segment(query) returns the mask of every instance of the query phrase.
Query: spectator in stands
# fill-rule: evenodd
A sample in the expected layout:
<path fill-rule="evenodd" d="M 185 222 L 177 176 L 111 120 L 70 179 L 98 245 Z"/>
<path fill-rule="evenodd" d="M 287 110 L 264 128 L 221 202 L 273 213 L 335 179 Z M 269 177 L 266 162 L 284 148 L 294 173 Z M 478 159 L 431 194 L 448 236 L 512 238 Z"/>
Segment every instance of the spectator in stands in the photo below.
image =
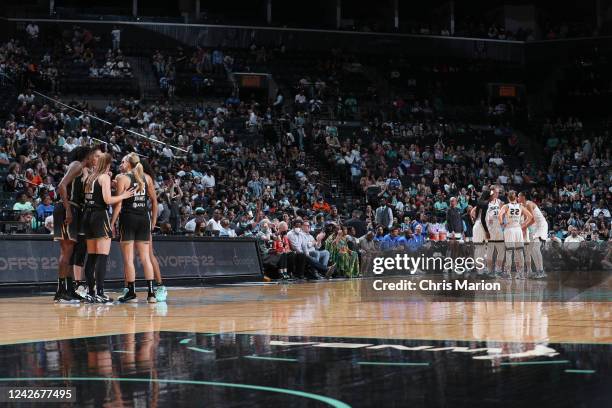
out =
<path fill-rule="evenodd" d="M 331 213 L 331 206 L 327 203 L 322 195 L 320 195 L 312 206 L 313 211 L 318 212 L 323 212 L 327 214 Z"/>
<path fill-rule="evenodd" d="M 50 215 L 46 217 L 44 221 L 44 228 L 45 228 L 47 233 L 52 234 L 53 234 L 54 228 L 53 217 L 54 216 Z"/>
<path fill-rule="evenodd" d="M 43 221 L 50 215 L 52 215 L 54 208 L 50 195 L 46 194 L 42 199 L 36 209 L 36 212 L 38 220 Z"/>
<path fill-rule="evenodd" d="M 39 31 L 39 26 L 34 22 L 30 22 L 26 27 L 26 31 L 29 40 L 33 41 L 38 39 L 40 30 Z"/>
<path fill-rule="evenodd" d="M 33 93 L 30 89 L 28 89 L 24 92 L 20 93 L 17 99 L 19 103 L 23 103 L 25 102 L 28 106 L 32 104 L 33 103 L 35 99 L 35 95 Z"/>
<path fill-rule="evenodd" d="M 358 210 L 352 210 L 352 217 L 344 223 L 346 226 L 355 228 L 355 232 L 358 237 L 361 237 L 367 234 L 367 223 L 361 219 L 361 212 Z"/>
<path fill-rule="evenodd" d="M 33 211 L 27 210 L 22 210 L 19 216 L 19 217 L 18 221 L 24 224 L 25 224 L 25 233 L 31 233 L 35 231 L 38 227 L 38 222 L 34 216 L 33 215 Z"/>
<path fill-rule="evenodd" d="M 186 232 L 196 234 L 200 234 L 204 232 L 206 228 L 207 220 L 205 216 L 206 212 L 205 212 L 204 208 L 199 207 L 195 209 L 195 212 L 188 222 L 184 226 Z"/>
<path fill-rule="evenodd" d="M 307 98 L 305 94 L 304 90 L 300 90 L 296 95 L 294 99 L 295 109 L 299 111 L 303 111 L 307 110 Z"/>
<path fill-rule="evenodd" d="M 223 75 L 224 73 L 224 54 L 222 50 L 218 48 L 213 51 L 212 56 L 212 60 L 211 58 L 213 72 L 217 75 Z"/>
<path fill-rule="evenodd" d="M 223 218 L 221 221 L 221 228 L 219 231 L 218 237 L 222 237 L 235 238 L 237 235 L 234 229 L 230 227 L 230 222 L 227 218 Z"/>
<path fill-rule="evenodd" d="M 4 146 L 0 146 L 0 166 L 9 166 L 10 164 L 9 156 L 8 156 L 6 148 Z"/>
<path fill-rule="evenodd" d="M 330 253 L 330 259 L 336 266 L 336 271 L 343 276 L 352 277 L 357 277 L 360 273 L 358 252 L 351 250 L 348 245 L 347 237 L 348 233 L 346 227 L 339 227 L 332 224 L 332 230 L 325 242 L 325 247 Z"/>
<path fill-rule="evenodd" d="M 13 210 L 16 211 L 23 211 L 34 212 L 34 209 L 32 205 L 31 198 L 25 193 L 20 193 L 18 199 L 18 200 L 13 206 Z"/>
<path fill-rule="evenodd" d="M 374 232 L 370 230 L 363 236 L 359 238 L 359 253 L 363 256 L 371 254 L 377 252 L 379 248 L 379 242 L 374 239 Z"/>
<path fill-rule="evenodd" d="M 121 30 L 118 26 L 114 26 L 111 32 L 112 47 L 113 51 L 117 51 L 120 49 L 121 43 Z"/>
<path fill-rule="evenodd" d="M 217 208 L 212 211 L 212 216 L 208 221 L 206 225 L 206 229 L 211 232 L 213 236 L 218 236 L 223 228 L 221 224 L 222 214 L 220 209 Z"/>
<path fill-rule="evenodd" d="M 402 245 L 399 226 L 395 225 L 390 228 L 390 232 L 386 235 L 380 241 L 380 246 L 382 250 L 390 250 L 399 249 Z"/>
<path fill-rule="evenodd" d="M 329 262 L 330 257 L 330 253 L 323 246 L 323 240 L 325 237 L 325 233 L 321 231 L 316 235 L 316 239 L 311 233 L 310 226 L 310 222 L 306 220 L 302 222 L 302 232 L 304 237 L 305 247 L 305 253 L 316 262 L 322 265 L 327 266 Z"/>
<path fill-rule="evenodd" d="M 601 215 L 606 219 L 610 219 L 611 215 L 609 210 L 602 199 L 597 204 L 593 211 L 593 217 L 597 217 Z"/>

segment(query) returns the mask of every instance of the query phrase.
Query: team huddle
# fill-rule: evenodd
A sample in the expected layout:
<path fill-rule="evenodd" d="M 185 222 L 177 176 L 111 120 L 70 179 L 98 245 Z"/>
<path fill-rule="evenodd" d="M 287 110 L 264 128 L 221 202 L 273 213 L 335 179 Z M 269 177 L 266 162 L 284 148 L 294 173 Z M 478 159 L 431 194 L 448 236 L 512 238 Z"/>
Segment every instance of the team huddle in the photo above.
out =
<path fill-rule="evenodd" d="M 548 234 L 548 225 L 546 219 L 537 205 L 529 199 L 527 193 L 518 194 L 514 191 L 509 191 L 507 195 L 508 203 L 503 204 L 499 197 L 499 187 L 493 186 L 488 190 L 483 191 L 477 206 L 472 209 L 471 216 L 474 222 L 473 233 L 473 242 L 475 246 L 475 257 L 483 258 L 486 253 L 486 269 L 483 273 L 512 279 L 512 266 L 514 261 L 517 280 L 528 278 L 541 279 L 547 277 L 544 271 L 541 250 L 542 242 L 546 241 Z M 532 260 L 535 266 L 532 271 Z"/>
<path fill-rule="evenodd" d="M 58 285 L 54 301 L 61 303 L 111 303 L 115 301 L 104 292 L 104 284 L 112 238 L 116 236 L 115 225 L 119 224 L 119 239 L 123 260 L 125 287 L 117 300 L 122 303 L 137 302 L 135 287 L 134 250 L 138 252 L 147 285 L 147 302 L 152 303 L 165 301 L 167 293 L 163 285 L 158 263 L 153 251 L 151 228 L 157 221 L 157 199 L 150 166 L 132 152 L 122 159 L 119 174 L 112 181 L 111 174 L 112 155 L 101 152 L 100 148 L 79 147 L 74 150 L 74 157 L 58 187 L 60 202 L 55 207 L 53 215 L 54 225 L 54 239 L 60 243 Z M 109 206 L 113 206 L 112 219 L 109 219 Z M 116 194 L 112 194 L 113 187 Z"/>

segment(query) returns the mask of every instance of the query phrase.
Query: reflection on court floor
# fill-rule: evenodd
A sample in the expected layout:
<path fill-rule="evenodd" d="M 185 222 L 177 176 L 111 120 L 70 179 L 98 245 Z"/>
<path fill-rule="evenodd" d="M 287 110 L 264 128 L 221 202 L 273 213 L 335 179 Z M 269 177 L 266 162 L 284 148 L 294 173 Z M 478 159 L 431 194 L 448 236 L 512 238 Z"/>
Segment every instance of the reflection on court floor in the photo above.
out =
<path fill-rule="evenodd" d="M 268 335 L 158 332 L 152 332 L 0 346 L 0 385 L 29 386 L 76 386 L 78 406 L 199 406 L 290 407 L 330 406 L 334 407 L 409 406 L 495 406 L 502 407 L 535 406 L 551 407 L 602 406 L 612 398 L 610 345 L 401 340 L 329 337 L 288 337 Z"/>

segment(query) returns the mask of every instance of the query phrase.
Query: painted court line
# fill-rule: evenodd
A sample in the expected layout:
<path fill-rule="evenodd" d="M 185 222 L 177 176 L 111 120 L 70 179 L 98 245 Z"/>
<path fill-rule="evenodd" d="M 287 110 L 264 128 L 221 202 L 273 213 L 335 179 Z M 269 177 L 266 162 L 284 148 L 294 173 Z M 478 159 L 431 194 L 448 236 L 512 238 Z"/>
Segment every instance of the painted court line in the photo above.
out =
<path fill-rule="evenodd" d="M 500 363 L 500 365 L 505 366 L 509 366 L 528 365 L 536 365 L 557 364 L 565 364 L 570 362 L 567 360 L 553 360 L 551 361 L 542 361 L 520 362 L 504 362 Z"/>
<path fill-rule="evenodd" d="M 295 362 L 299 361 L 297 359 L 289 358 L 269 357 L 259 356 L 255 355 L 251 355 L 249 356 L 245 356 L 245 358 L 262 360 L 279 361 L 291 362 Z"/>
<path fill-rule="evenodd" d="M 186 347 L 190 350 L 191 350 L 203 353 L 214 353 L 212 352 L 214 351 L 205 349 L 194 347 Z"/>
<path fill-rule="evenodd" d="M 35 381 L 107 381 L 155 383 L 184 384 L 211 386 L 243 389 L 279 393 L 319 401 L 335 408 L 351 408 L 351 406 L 341 401 L 329 397 L 296 390 L 247 384 L 228 383 L 208 381 L 165 379 L 143 378 L 79 377 L 27 377 L 25 378 L 0 378 L 0 382 Z"/>
<path fill-rule="evenodd" d="M 568 373 L 589 374 L 593 374 L 597 372 L 594 370 L 589 370 L 571 369 L 567 369 L 563 371 L 565 372 Z"/>
<path fill-rule="evenodd" d="M 357 364 L 362 365 L 370 365 L 391 366 L 429 366 L 430 364 L 426 362 L 381 362 L 366 361 L 362 362 L 357 362 Z"/>

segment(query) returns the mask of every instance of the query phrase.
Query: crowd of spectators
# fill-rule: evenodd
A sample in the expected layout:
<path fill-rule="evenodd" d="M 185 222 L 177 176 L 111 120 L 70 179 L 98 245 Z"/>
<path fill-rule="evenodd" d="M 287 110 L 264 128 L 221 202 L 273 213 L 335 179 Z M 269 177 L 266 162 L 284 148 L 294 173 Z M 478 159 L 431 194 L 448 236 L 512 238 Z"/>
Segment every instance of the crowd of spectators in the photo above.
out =
<path fill-rule="evenodd" d="M 196 47 L 190 50 L 180 46 L 171 51 L 155 50 L 151 59 L 154 70 L 159 82 L 159 86 L 167 96 L 173 97 L 177 89 L 187 91 L 182 93 L 197 96 L 205 95 L 207 89 L 211 88 L 218 82 L 224 82 L 227 78 L 227 74 L 233 72 L 238 66 L 233 56 L 219 47 L 214 49 L 209 49 L 201 47 Z"/>
<path fill-rule="evenodd" d="M 610 158 L 609 133 L 585 137 L 579 120 L 556 121 L 561 125 L 544 124 L 542 136 L 545 141 L 546 166 L 528 161 L 511 124 L 476 125 L 440 118 L 423 103 L 422 109 L 406 111 L 397 122 L 386 121 L 375 115 L 364 118 L 363 126 L 349 133 L 333 124 L 321 124 L 312 101 L 325 92 L 325 82 L 305 82 L 292 100 L 277 99 L 268 106 L 233 95 L 223 103 L 186 106 L 168 100 L 152 103 L 130 98 L 110 101 L 104 109 L 95 111 L 83 102 L 46 100 L 26 88 L 20 89 L 13 112 L 0 131 L 0 164 L 6 167 L 3 190 L 13 200 L 10 206 L 30 231 L 49 232 L 53 203 L 57 198 L 55 189 L 70 159 L 70 153 L 76 146 L 100 144 L 117 158 L 134 151 L 150 162 L 156 174 L 155 183 L 159 199 L 159 215 L 155 233 L 229 237 L 257 236 L 272 277 L 284 278 L 289 271 L 294 277 L 359 276 L 361 254 L 402 245 L 413 249 L 429 239 L 443 239 L 453 222 L 453 231 L 469 241 L 472 222 L 468 215 L 484 185 L 496 184 L 504 189 L 529 190 L 548 218 L 553 239 L 564 239 L 574 227 L 593 240 L 608 240 L 610 232 Z M 333 197 L 319 175 L 324 167 L 344 177 L 344 181 L 361 199 L 358 206 L 348 206 Z M 19 56 L 28 53 L 16 42 L 3 46 L 5 67 L 19 65 Z M 165 74 L 178 61 L 157 52 L 155 69 Z M 205 51 L 181 62 L 206 72 Z M 316 153 L 322 161 L 320 167 L 307 159 L 307 152 Z M 280 119 L 285 121 L 280 135 L 274 129 Z"/>

